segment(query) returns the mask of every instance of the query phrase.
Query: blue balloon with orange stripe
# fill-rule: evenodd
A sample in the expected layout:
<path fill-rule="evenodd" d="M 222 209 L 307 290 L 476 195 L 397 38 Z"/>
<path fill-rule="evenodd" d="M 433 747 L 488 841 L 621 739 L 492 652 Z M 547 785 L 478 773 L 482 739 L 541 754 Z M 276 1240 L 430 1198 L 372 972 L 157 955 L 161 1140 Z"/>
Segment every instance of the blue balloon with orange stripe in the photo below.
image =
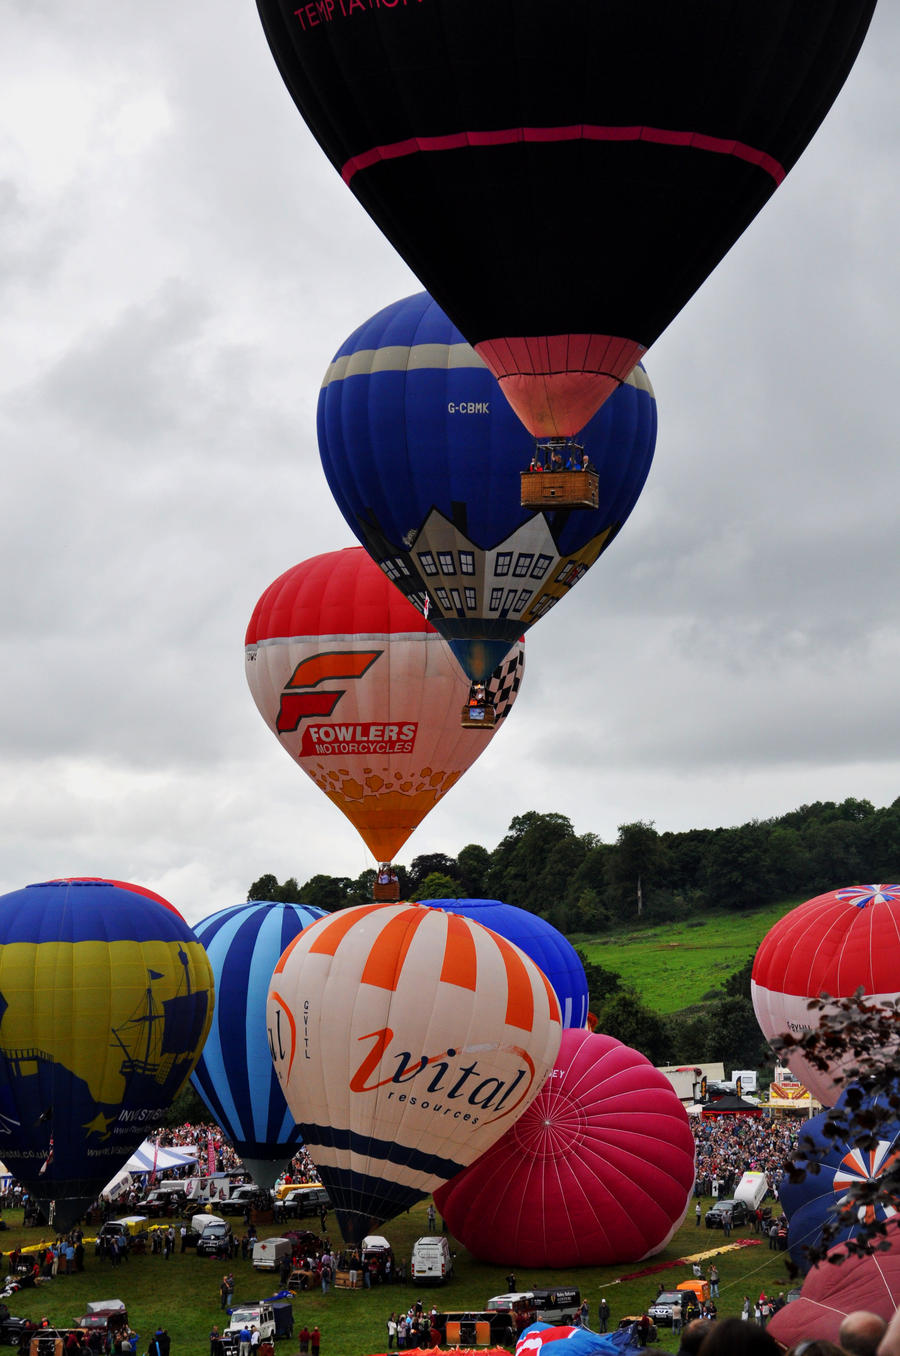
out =
<path fill-rule="evenodd" d="M 29 886 L 0 897 L 0 1154 L 10 1170 L 46 1208 L 55 1201 L 54 1223 L 65 1228 L 83 1213 L 153 1127 L 158 1126 L 192 1070 L 207 1033 L 212 1013 L 213 977 L 204 949 L 174 906 L 151 891 L 127 883 L 96 879 L 67 879 Z"/>
<path fill-rule="evenodd" d="M 271 975 L 284 949 L 309 923 L 326 916 L 322 909 L 283 902 L 251 901 L 220 911 L 196 925 L 195 932 L 207 951 L 215 979 L 216 999 L 212 1028 L 190 1081 L 230 1140 L 256 1184 L 270 1188 L 302 1143 L 301 1133 L 290 1112 L 271 1063 L 266 1026 L 266 1003 Z"/>
<path fill-rule="evenodd" d="M 375 904 L 344 910 L 311 924 L 284 952 L 272 977 L 267 1008 L 269 1043 L 279 1081 L 333 1203 L 344 1238 L 353 1243 L 433 1191 L 485 1151 L 532 1104 L 555 1060 L 562 1033 L 558 1000 L 548 980 L 529 957 L 504 938 L 468 918 L 415 904 Z"/>
<path fill-rule="evenodd" d="M 587 1026 L 589 998 L 587 981 L 583 965 L 575 949 L 563 934 L 543 918 L 524 909 L 495 900 L 463 898 L 458 899 L 424 900 L 422 904 L 465 916 L 498 933 L 522 949 L 536 963 L 552 984 L 560 1003 L 563 1028 L 583 1028 Z"/>

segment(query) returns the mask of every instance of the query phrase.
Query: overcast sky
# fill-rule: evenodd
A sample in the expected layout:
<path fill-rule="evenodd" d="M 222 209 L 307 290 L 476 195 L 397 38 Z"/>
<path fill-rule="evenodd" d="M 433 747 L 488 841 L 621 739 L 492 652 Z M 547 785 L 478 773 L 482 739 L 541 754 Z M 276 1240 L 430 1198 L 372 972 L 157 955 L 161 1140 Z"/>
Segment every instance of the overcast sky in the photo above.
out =
<path fill-rule="evenodd" d="M 253 605 L 268 583 L 298 560 L 354 543 L 321 475 L 314 430 L 318 387 L 335 349 L 366 317 L 419 287 L 314 144 L 280 81 L 252 2 L 0 0 L 0 454 L 3 466 L 0 889 L 62 875 L 99 874 L 155 887 L 194 921 L 244 898 L 258 875 L 357 874 L 373 863 L 350 825 L 280 749 L 258 715 L 244 680 L 243 637 Z M 894 398 L 900 301 L 900 8 L 882 0 L 858 64 L 812 146 L 748 232 L 646 358 L 660 408 L 656 460 L 644 493 L 620 538 L 570 597 L 528 634 L 526 679 L 515 711 L 486 754 L 411 838 L 400 858 L 500 841 L 513 814 L 558 810 L 609 842 L 623 821 L 652 819 L 659 830 L 735 824 L 817 800 L 865 797 L 882 806 L 900 794 L 898 539 L 900 483 Z"/>

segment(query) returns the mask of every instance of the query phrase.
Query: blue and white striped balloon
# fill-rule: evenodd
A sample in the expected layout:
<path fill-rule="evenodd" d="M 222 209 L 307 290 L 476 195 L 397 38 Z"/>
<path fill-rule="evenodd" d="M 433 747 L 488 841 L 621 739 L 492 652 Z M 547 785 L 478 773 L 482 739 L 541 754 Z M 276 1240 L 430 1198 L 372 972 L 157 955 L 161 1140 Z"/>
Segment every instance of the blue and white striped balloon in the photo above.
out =
<path fill-rule="evenodd" d="M 195 933 L 207 951 L 215 979 L 216 1002 L 212 1027 L 191 1081 L 216 1121 L 233 1142 L 236 1151 L 258 1186 L 271 1186 L 303 1141 L 300 1132 L 289 1110 L 272 1065 L 266 1027 L 266 999 L 273 970 L 286 947 L 308 924 L 327 915 L 322 909 L 281 902 L 251 901 L 219 911 L 195 926 Z"/>

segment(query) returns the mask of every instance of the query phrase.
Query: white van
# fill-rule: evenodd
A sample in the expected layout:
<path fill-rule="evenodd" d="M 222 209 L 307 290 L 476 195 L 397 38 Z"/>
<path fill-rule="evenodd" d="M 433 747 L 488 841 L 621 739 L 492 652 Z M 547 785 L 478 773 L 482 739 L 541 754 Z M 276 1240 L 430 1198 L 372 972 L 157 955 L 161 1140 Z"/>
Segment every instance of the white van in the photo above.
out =
<path fill-rule="evenodd" d="M 413 1246 L 411 1257 L 410 1275 L 413 1283 L 432 1283 L 441 1284 L 447 1281 L 453 1274 L 453 1266 L 447 1237 L 441 1236 L 425 1236 L 418 1239 Z"/>
<path fill-rule="evenodd" d="M 276 1236 L 256 1241 L 253 1247 L 252 1264 L 255 1270 L 274 1270 L 280 1268 L 281 1262 L 286 1258 L 291 1258 L 293 1249 L 291 1239 Z"/>
<path fill-rule="evenodd" d="M 765 1173 L 758 1171 L 747 1171 L 743 1175 L 734 1192 L 734 1199 L 742 1201 L 754 1212 L 760 1207 L 768 1191 L 768 1181 Z"/>

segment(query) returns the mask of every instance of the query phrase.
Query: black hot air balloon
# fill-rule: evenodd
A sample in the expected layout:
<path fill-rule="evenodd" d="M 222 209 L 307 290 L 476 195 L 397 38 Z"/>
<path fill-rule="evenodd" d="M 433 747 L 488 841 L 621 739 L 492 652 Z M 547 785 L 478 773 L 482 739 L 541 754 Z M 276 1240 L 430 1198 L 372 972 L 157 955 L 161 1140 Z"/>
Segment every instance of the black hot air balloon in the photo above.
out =
<path fill-rule="evenodd" d="M 257 0 L 266 34 L 286 85 L 316 138 L 373 219 L 492 370 L 522 421 L 535 437 L 576 434 L 707 277 L 798 159 L 833 102 L 860 50 L 876 0 L 644 0 L 638 7 L 615 0 L 493 0 Z"/>

